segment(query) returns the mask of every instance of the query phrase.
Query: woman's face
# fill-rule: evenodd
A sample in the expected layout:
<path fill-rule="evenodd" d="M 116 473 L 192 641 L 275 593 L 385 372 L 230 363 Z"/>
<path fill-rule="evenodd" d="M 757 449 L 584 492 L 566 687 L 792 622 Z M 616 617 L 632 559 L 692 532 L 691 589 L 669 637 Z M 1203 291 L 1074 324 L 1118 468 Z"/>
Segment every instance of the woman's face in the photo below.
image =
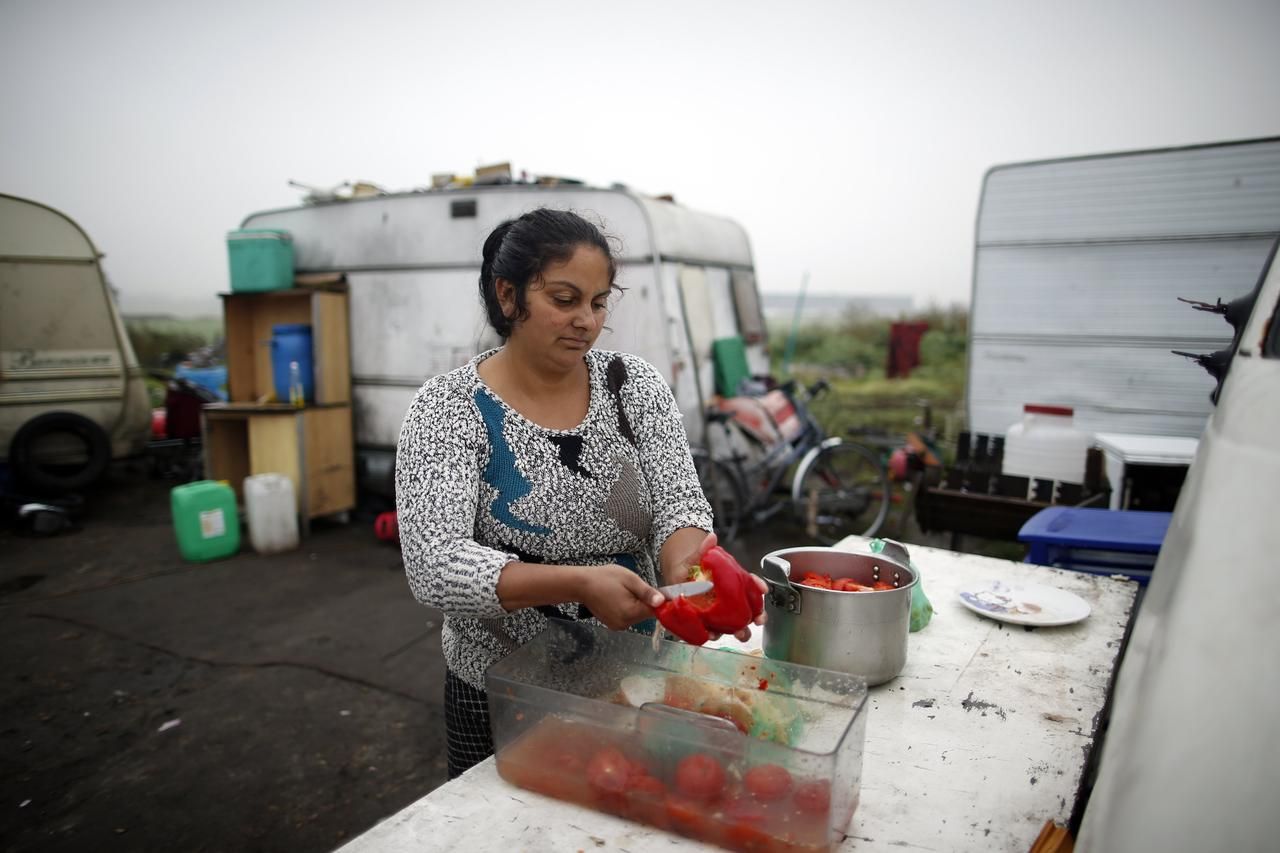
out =
<path fill-rule="evenodd" d="M 608 301 L 611 291 L 607 257 L 595 246 L 579 245 L 567 261 L 549 263 L 543 270 L 540 279 L 531 282 L 526 292 L 528 316 L 515 323 L 508 340 L 527 357 L 545 360 L 548 366 L 570 367 L 580 362 L 600 334 L 608 313 Z M 509 316 L 515 313 L 514 288 L 504 280 L 498 280 L 498 295 L 505 313 Z"/>

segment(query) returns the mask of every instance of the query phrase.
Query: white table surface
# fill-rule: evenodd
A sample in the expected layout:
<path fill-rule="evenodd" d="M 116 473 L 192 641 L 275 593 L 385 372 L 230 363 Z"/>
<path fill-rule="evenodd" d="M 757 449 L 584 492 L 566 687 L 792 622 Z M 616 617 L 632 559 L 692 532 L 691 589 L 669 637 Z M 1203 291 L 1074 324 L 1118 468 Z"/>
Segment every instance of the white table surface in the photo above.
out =
<path fill-rule="evenodd" d="M 916 546 L 909 549 L 935 611 L 931 624 L 910 636 L 907 665 L 900 677 L 871 689 L 860 805 L 847 830 L 841 851 L 1027 851 L 1046 820 L 1068 821 L 1136 595 L 1132 582 Z M 342 853 L 419 853 L 426 850 L 513 851 L 697 851 L 717 848 L 516 788 L 499 778 L 492 757 L 459 778 L 440 787 L 340 848 Z M 981 618 L 959 604 L 959 591 L 994 580 L 1042 582 L 1077 594 L 1093 609 L 1088 619 L 1071 626 L 1029 629 Z M 850 536 L 840 546 L 860 550 L 864 540 Z"/>
<path fill-rule="evenodd" d="M 1093 442 L 1105 452 L 1113 454 L 1126 464 L 1189 465 L 1193 460 L 1199 444 L 1199 438 L 1172 436 L 1158 436 L 1116 433 L 1096 433 Z"/>

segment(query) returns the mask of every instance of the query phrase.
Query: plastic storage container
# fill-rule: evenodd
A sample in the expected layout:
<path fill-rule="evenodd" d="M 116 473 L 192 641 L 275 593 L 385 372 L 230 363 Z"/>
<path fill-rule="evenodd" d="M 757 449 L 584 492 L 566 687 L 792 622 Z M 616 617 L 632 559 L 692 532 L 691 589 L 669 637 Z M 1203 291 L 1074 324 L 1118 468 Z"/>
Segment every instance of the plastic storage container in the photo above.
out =
<path fill-rule="evenodd" d="M 655 655 L 650 638 L 631 632 L 611 632 L 586 624 L 552 620 L 541 634 L 487 670 L 486 683 L 499 774 L 513 785 L 731 849 L 743 850 L 832 851 L 840 842 L 859 801 L 865 727 L 866 683 L 856 676 L 664 640 Z"/>
<path fill-rule="evenodd" d="M 245 477 L 243 489 L 250 543 L 257 553 L 270 554 L 298 548 L 299 542 L 296 496 L 292 481 L 287 475 L 276 473 L 265 473 Z"/>
<path fill-rule="evenodd" d="M 1005 436 L 1003 451 L 1002 474 L 1075 483 L 1084 483 L 1088 447 L 1091 442 L 1091 435 L 1076 428 L 1073 423 L 1073 408 L 1029 404 L 1024 406 L 1024 419 L 1009 428 Z"/>
<path fill-rule="evenodd" d="M 176 536 L 182 556 L 189 561 L 200 562 L 222 558 L 235 554 L 239 550 L 240 538 L 239 521 L 235 493 L 226 483 L 205 480 L 174 487 L 171 491 L 171 509 Z"/>
<path fill-rule="evenodd" d="M 277 324 L 272 326 L 273 332 L 270 345 L 274 388 L 277 400 L 281 402 L 291 402 L 293 398 L 292 390 L 296 380 L 301 381 L 303 399 L 308 403 L 314 402 L 314 382 L 312 338 L 312 327 L 306 324 Z M 295 362 L 297 366 L 296 372 L 291 368 Z"/>
<path fill-rule="evenodd" d="M 291 236 L 288 231 L 269 229 L 243 229 L 227 233 L 227 240 L 230 268 L 231 288 L 233 292 L 258 292 L 292 288 L 294 275 L 294 254 Z"/>

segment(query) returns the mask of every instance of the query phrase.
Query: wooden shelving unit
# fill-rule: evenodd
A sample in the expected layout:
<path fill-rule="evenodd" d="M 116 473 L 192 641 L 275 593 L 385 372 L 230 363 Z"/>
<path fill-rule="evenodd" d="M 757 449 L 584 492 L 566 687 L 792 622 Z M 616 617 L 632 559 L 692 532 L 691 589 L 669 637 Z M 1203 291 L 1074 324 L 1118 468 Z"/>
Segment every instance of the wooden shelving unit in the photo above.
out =
<path fill-rule="evenodd" d="M 311 519 L 346 512 L 355 507 L 354 449 L 351 408 L 347 294 L 344 288 L 296 288 L 281 291 L 222 294 L 226 342 L 228 403 L 208 405 L 204 411 L 204 448 L 207 477 L 230 482 L 241 501 L 244 477 L 267 472 L 286 474 L 293 482 L 302 529 L 306 531 Z M 275 401 L 270 344 L 274 324 L 305 323 L 312 326 L 315 402 L 300 409 Z"/>

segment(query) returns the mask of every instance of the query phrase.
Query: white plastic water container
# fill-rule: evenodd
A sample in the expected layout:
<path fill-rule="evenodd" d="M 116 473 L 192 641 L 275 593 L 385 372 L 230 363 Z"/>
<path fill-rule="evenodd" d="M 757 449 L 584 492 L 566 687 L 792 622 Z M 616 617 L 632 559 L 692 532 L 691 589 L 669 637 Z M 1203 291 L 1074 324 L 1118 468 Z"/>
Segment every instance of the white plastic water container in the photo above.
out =
<path fill-rule="evenodd" d="M 270 554 L 295 549 L 299 544 L 299 536 L 296 500 L 292 481 L 287 475 L 276 473 L 264 473 L 245 477 L 243 490 L 250 541 L 254 550 L 261 554 Z"/>
<path fill-rule="evenodd" d="M 1074 413 L 1072 408 L 1066 407 L 1029 404 L 1025 406 L 1022 421 L 1011 426 L 1006 433 L 1003 451 L 1002 474 L 1075 483 L 1084 483 L 1088 449 L 1093 438 L 1090 434 L 1076 428 L 1073 422 Z"/>

